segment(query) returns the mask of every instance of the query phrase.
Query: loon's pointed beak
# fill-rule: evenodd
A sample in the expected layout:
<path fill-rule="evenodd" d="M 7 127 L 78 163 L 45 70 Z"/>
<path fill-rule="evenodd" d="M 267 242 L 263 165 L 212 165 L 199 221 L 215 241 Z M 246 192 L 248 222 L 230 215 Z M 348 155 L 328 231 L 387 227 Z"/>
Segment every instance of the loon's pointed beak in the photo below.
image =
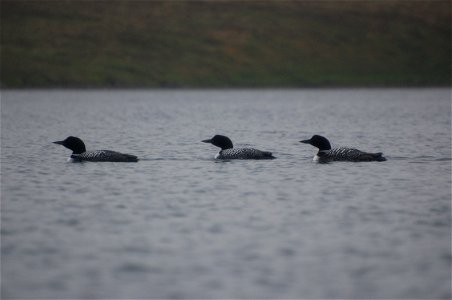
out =
<path fill-rule="evenodd" d="M 303 140 L 298 142 L 303 143 L 310 144 L 311 140 L 309 138 L 308 140 Z"/>
<path fill-rule="evenodd" d="M 52 143 L 58 144 L 61 145 L 65 144 L 64 143 L 64 141 L 56 141 Z"/>
<path fill-rule="evenodd" d="M 212 143 L 212 140 L 210 139 L 205 139 L 207 140 L 202 140 L 202 142 L 207 143 Z"/>

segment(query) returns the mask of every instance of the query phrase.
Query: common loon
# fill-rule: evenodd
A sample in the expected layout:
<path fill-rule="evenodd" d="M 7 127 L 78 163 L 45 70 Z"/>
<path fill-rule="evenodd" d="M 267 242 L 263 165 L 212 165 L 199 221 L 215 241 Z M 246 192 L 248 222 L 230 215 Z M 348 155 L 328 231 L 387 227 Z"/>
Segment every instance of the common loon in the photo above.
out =
<path fill-rule="evenodd" d="M 329 141 L 325 137 L 317 135 L 313 135 L 311 139 L 299 141 L 302 143 L 306 143 L 319 148 L 318 152 L 314 157 L 314 161 L 322 162 L 337 161 L 352 161 L 356 162 L 363 161 L 385 161 L 386 159 L 382 153 L 369 153 L 361 151 L 357 149 L 349 148 L 345 147 L 335 148 L 331 148 Z"/>
<path fill-rule="evenodd" d="M 250 148 L 233 148 L 232 141 L 228 137 L 220 135 L 216 135 L 210 139 L 205 140 L 201 141 L 205 143 L 210 143 L 216 146 L 221 148 L 221 151 L 214 157 L 217 159 L 275 159 L 271 152 L 261 151 L 256 149 Z"/>
<path fill-rule="evenodd" d="M 73 151 L 71 158 L 75 161 L 84 161 L 107 162 L 137 162 L 138 158 L 135 155 L 125 154 L 109 150 L 100 150 L 86 151 L 85 145 L 81 139 L 77 137 L 69 136 L 65 140 L 61 141 L 56 141 L 52 143 L 61 145 Z"/>

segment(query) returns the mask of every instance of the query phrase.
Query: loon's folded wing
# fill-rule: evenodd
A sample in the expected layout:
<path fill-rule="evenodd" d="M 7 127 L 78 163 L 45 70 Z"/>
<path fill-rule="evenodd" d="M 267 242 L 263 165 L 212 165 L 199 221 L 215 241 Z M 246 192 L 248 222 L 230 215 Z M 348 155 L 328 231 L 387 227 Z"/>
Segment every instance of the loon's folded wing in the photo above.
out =
<path fill-rule="evenodd" d="M 357 149 L 351 148 L 342 147 L 340 148 L 334 148 L 328 151 L 327 154 L 328 158 L 339 161 L 383 161 L 387 160 L 382 156 L 382 153 L 370 153 L 362 151 Z"/>
<path fill-rule="evenodd" d="M 222 159 L 272 159 L 276 158 L 271 154 L 273 153 L 250 148 L 231 148 L 233 149 L 228 149 L 220 151 L 219 156 L 218 154 L 217 158 Z"/>
<path fill-rule="evenodd" d="M 121 153 L 115 151 L 107 150 L 96 150 L 92 151 L 87 151 L 81 154 L 72 154 L 71 158 L 82 161 L 87 161 L 108 162 L 137 162 L 138 158 L 134 155 Z"/>

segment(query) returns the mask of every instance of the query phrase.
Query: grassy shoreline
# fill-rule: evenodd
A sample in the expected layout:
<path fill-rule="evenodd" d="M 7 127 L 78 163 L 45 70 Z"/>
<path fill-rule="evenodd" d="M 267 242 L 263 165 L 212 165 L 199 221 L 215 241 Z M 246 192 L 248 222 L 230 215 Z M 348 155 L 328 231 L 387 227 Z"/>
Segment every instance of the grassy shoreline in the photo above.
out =
<path fill-rule="evenodd" d="M 415 2 L 399 1 L 333 1 L 329 2 L 295 1 L 149 1 L 93 1 L 1 1 L 2 30 L 1 81 L 3 88 L 47 88 L 52 87 L 75 88 L 203 88 L 321 87 L 450 86 L 451 59 L 450 54 L 450 1 Z"/>

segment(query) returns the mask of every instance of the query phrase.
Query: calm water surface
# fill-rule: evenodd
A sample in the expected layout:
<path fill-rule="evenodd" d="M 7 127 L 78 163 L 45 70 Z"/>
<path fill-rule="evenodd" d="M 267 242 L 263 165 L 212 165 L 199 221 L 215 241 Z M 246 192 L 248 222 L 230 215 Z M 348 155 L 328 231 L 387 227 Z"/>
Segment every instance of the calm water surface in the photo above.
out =
<path fill-rule="evenodd" d="M 329 90 L 244 90 L 106 91 L 1 91 L 1 196 L 2 298 L 397 298 L 450 298 L 451 234 L 451 89 L 333 89 Z M 386 153 L 387 162 L 318 164 L 311 162 L 316 148 L 297 142 L 314 134 L 326 135 L 334 145 L 354 146 L 360 149 Z M 110 149 L 138 155 L 142 160 L 137 163 L 68 163 L 69 150 L 51 143 L 70 135 L 80 136 L 90 149 Z M 237 146 L 247 146 L 274 152 L 278 159 L 270 161 L 241 161 L 219 162 L 212 159 L 219 149 L 200 142 L 215 134 L 228 135 Z"/>

